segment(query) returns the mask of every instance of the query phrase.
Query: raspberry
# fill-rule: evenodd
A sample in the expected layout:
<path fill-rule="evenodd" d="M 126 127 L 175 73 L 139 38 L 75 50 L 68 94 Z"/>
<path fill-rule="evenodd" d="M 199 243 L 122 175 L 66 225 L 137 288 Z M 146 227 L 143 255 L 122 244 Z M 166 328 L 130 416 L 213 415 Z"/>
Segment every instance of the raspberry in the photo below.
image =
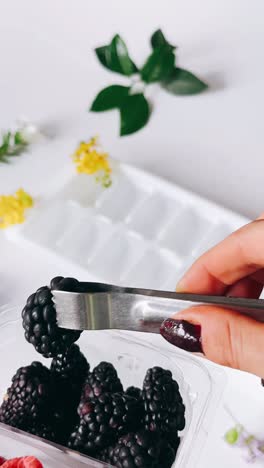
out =
<path fill-rule="evenodd" d="M 41 462 L 36 458 L 32 456 L 27 456 L 25 457 L 16 458 L 9 460 L 7 460 L 2 466 L 2 468 L 43 468 L 43 466 Z"/>

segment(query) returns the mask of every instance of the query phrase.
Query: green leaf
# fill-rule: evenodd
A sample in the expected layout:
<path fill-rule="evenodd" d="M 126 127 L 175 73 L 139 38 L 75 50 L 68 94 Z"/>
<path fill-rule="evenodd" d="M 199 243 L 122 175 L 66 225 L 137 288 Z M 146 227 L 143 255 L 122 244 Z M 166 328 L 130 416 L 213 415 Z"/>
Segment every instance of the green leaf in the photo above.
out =
<path fill-rule="evenodd" d="M 131 76 L 137 69 L 135 65 L 129 57 L 127 48 L 125 43 L 119 35 L 116 35 L 113 39 L 110 45 L 111 60 L 111 64 L 113 68 L 113 70 L 127 76 Z"/>
<path fill-rule="evenodd" d="M 195 75 L 188 71 L 177 67 L 173 71 L 171 75 L 162 82 L 162 87 L 169 92 L 175 95 L 191 95 L 200 93 L 208 88 L 208 85 L 195 76 Z"/>
<path fill-rule="evenodd" d="M 22 145 L 26 146 L 27 144 L 23 138 L 21 134 L 21 132 L 17 131 L 16 131 L 14 135 L 14 144 L 17 145 Z"/>
<path fill-rule="evenodd" d="M 174 46 L 167 41 L 161 29 L 156 30 L 151 37 L 151 44 L 153 49 L 165 45 L 169 46 L 173 49 L 177 48 Z"/>
<path fill-rule="evenodd" d="M 141 76 L 143 80 L 147 83 L 155 82 L 160 81 L 164 79 L 169 75 L 170 75 L 172 71 L 174 66 L 175 58 L 173 51 L 170 46 L 165 45 L 160 46 L 154 49 L 154 50 L 147 60 L 141 71 Z"/>
<path fill-rule="evenodd" d="M 120 135 L 122 136 L 134 133 L 146 125 L 150 115 L 150 108 L 148 102 L 142 93 L 128 96 L 123 103 L 120 109 L 121 124 L 120 129 Z"/>
<path fill-rule="evenodd" d="M 109 45 L 103 46 L 95 49 L 95 52 L 101 64 L 108 69 L 115 72 L 128 76 L 130 76 L 138 71 L 136 66 L 129 56 L 127 48 L 125 43 L 119 35 L 114 36 L 114 37 Z"/>
<path fill-rule="evenodd" d="M 11 132 L 9 131 L 5 133 L 4 132 L 2 139 L 2 145 L 9 146 L 11 137 Z"/>
<path fill-rule="evenodd" d="M 0 156 L 5 156 L 7 153 L 9 148 L 11 135 L 11 132 L 6 132 L 2 137 L 2 142 L 0 148 Z"/>
<path fill-rule="evenodd" d="M 18 156 L 19 155 L 24 151 L 27 144 L 23 139 L 19 131 L 12 133 L 9 131 L 5 133 L 4 133 L 2 137 L 2 142 L 0 146 L 0 162 L 3 163 L 9 163 L 9 158 L 14 156 Z"/>
<path fill-rule="evenodd" d="M 102 65 L 108 69 L 112 69 L 109 67 L 110 59 L 110 47 L 108 46 L 103 46 L 95 49 L 95 54 L 96 52 L 97 57 Z"/>
<path fill-rule="evenodd" d="M 128 96 L 130 87 L 128 87 L 117 85 L 112 85 L 100 91 L 93 102 L 90 110 L 94 112 L 98 112 L 110 110 L 115 108 L 119 108 L 122 104 L 125 98 Z"/>

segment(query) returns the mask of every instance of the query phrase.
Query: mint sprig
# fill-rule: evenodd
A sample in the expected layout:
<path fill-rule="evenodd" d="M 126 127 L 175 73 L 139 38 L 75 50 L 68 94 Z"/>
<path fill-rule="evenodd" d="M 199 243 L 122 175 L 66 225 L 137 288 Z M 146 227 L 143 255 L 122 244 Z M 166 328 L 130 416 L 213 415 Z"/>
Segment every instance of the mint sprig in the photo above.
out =
<path fill-rule="evenodd" d="M 151 106 L 145 94 L 146 87 L 152 83 L 158 83 L 166 91 L 174 95 L 192 95 L 200 93 L 208 88 L 208 85 L 198 78 L 192 73 L 186 70 L 179 68 L 176 64 L 176 46 L 169 43 L 160 28 L 152 34 L 150 41 L 152 51 L 141 68 L 137 67 L 131 58 L 124 40 L 118 35 L 114 36 L 110 44 L 99 47 L 94 50 L 101 64 L 110 71 L 130 77 L 130 81 L 129 86 L 113 85 L 106 88 L 99 92 L 89 109 L 94 112 L 100 112 L 115 109 L 119 110 L 120 120 L 120 135 L 123 136 L 134 133 L 144 127 L 147 123 L 149 119 Z M 142 87 L 140 91 L 135 90 L 136 86 Z"/>

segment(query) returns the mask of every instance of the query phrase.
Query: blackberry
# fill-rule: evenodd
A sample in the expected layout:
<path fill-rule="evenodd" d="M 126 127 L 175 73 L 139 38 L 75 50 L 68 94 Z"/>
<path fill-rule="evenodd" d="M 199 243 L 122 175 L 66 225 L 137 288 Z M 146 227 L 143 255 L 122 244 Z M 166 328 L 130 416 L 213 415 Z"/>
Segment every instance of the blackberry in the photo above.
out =
<path fill-rule="evenodd" d="M 151 431 L 142 430 L 136 433 L 129 433 L 119 438 L 117 444 L 103 451 L 99 456 L 101 460 L 112 464 L 118 468 L 160 468 L 161 466 L 164 468 L 171 468 L 175 458 L 175 453 L 168 443 L 164 442 L 157 433 L 149 432 Z"/>
<path fill-rule="evenodd" d="M 172 378 L 172 374 L 169 370 L 165 370 L 159 367 L 154 367 L 148 370 L 144 381 L 142 395 L 145 413 L 144 422 L 145 429 L 152 431 L 157 431 L 163 434 L 171 434 L 173 438 L 177 438 L 177 431 L 183 430 L 185 426 L 185 406 L 184 406 L 177 382 Z"/>
<path fill-rule="evenodd" d="M 54 357 L 51 363 L 51 373 L 57 384 L 65 393 L 68 399 L 75 400 L 78 404 L 80 399 L 82 387 L 85 379 L 89 371 L 90 367 L 85 357 L 81 352 L 79 346 L 74 343 L 65 353 L 65 354 Z"/>
<path fill-rule="evenodd" d="M 96 447 L 92 452 L 91 448 L 91 444 L 88 443 L 89 432 L 89 428 L 87 426 L 83 420 L 78 426 L 77 424 L 74 430 L 71 434 L 68 440 L 67 446 L 71 449 L 87 455 L 94 455 L 96 452 Z"/>
<path fill-rule="evenodd" d="M 47 424 L 36 424 L 30 427 L 27 427 L 27 432 L 31 434 L 39 437 L 46 440 L 53 442 L 57 442 L 57 436 L 53 428 Z"/>
<path fill-rule="evenodd" d="M 68 379 L 81 382 L 85 379 L 90 367 L 85 357 L 81 352 L 79 346 L 74 343 L 63 355 L 59 355 L 53 358 L 51 364 L 51 370 L 52 374 L 59 377 L 63 379 Z"/>
<path fill-rule="evenodd" d="M 165 435 L 167 441 L 174 450 L 176 453 L 178 449 L 180 444 L 181 440 L 179 436 L 177 431 L 169 433 L 167 433 Z"/>
<path fill-rule="evenodd" d="M 142 390 L 140 388 L 132 386 L 131 386 L 126 389 L 125 394 L 130 396 L 138 400 L 141 400 L 142 398 Z"/>
<path fill-rule="evenodd" d="M 59 435 L 59 439 L 60 443 L 65 443 L 68 437 L 78 420 L 77 408 L 80 400 L 83 383 L 89 369 L 89 365 L 85 357 L 81 352 L 78 345 L 74 344 L 66 352 L 64 355 L 60 355 L 53 359 L 51 365 L 51 374 L 53 378 L 56 390 L 56 400 L 55 423 L 56 431 Z"/>
<path fill-rule="evenodd" d="M 21 367 L 12 378 L 12 383 L 10 387 L 0 409 L 0 421 L 15 427 L 25 430 L 38 422 L 46 420 L 52 414 L 54 399 L 54 390 L 50 372 L 48 369 L 39 362 L 34 362 L 29 366 Z"/>
<path fill-rule="evenodd" d="M 70 438 L 69 446 L 85 453 L 92 455 L 116 441 L 118 435 L 123 434 L 129 431 L 137 430 L 141 423 L 142 419 L 142 406 L 137 400 L 124 394 L 115 393 L 115 394 L 105 393 L 96 398 L 81 401 L 78 410 L 80 418 L 80 425 L 74 432 Z"/>
<path fill-rule="evenodd" d="M 40 288 L 27 299 L 27 303 L 22 312 L 23 325 L 26 340 L 34 346 L 37 351 L 45 357 L 53 357 L 65 353 L 68 348 L 79 338 L 81 331 L 68 330 L 57 327 L 56 316 L 56 311 L 53 303 L 51 290 L 55 288 L 61 290 L 78 291 L 78 281 L 72 278 L 55 277 L 51 282 L 51 288 L 45 286 Z"/>
<path fill-rule="evenodd" d="M 105 448 L 96 454 L 97 458 L 97 459 L 105 463 L 111 463 L 111 458 L 113 451 L 114 446 L 109 446 Z"/>
<path fill-rule="evenodd" d="M 116 370 L 112 364 L 107 362 L 102 361 L 101 363 L 94 368 L 93 372 L 89 373 L 86 379 L 83 388 L 82 397 L 85 401 L 88 397 L 89 398 L 97 397 L 104 393 L 110 393 L 123 392 L 123 387 Z"/>
<path fill-rule="evenodd" d="M 171 468 L 175 460 L 177 451 L 179 444 L 180 440 L 178 436 L 177 440 L 178 442 L 177 446 L 176 443 L 174 446 L 165 439 L 161 439 L 160 452 L 159 460 L 160 464 L 159 466 L 161 466 L 165 468 Z"/>

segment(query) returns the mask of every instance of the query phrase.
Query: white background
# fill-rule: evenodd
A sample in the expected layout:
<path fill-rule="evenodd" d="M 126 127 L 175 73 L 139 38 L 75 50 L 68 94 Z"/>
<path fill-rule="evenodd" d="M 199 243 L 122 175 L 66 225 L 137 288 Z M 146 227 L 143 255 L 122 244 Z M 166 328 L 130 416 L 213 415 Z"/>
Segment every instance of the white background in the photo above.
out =
<path fill-rule="evenodd" d="M 139 1 L 95 0 L 0 0 L 0 128 L 6 128 L 22 115 L 49 127 L 55 142 L 89 137 L 98 133 L 106 149 L 115 157 L 151 171 L 252 218 L 264 210 L 263 191 L 264 156 L 263 107 L 263 81 L 264 5 L 261 0 L 201 0 Z M 178 64 L 196 73 L 210 84 L 209 92 L 193 97 L 173 97 L 154 86 L 150 91 L 154 106 L 154 111 L 150 122 L 144 130 L 130 137 L 119 139 L 118 134 L 118 115 L 114 112 L 97 115 L 86 112 L 97 91 L 111 83 L 125 83 L 126 79 L 106 71 L 97 61 L 93 52 L 94 47 L 108 42 L 118 31 L 126 40 L 134 60 L 140 65 L 149 52 L 148 41 L 151 33 L 161 26 L 169 40 L 178 46 Z M 0 237 L 0 303 L 6 302 L 29 293 L 54 274 L 55 265 L 47 264 L 44 259 L 31 259 L 28 251 L 21 251 Z M 18 159 L 7 167 L 0 166 L 0 193 L 7 193 L 22 186 L 34 195 L 44 190 L 50 177 L 64 164 L 72 149 L 65 144 L 65 155 L 55 157 L 51 145 L 44 151 L 34 151 Z M 264 392 L 256 378 L 230 372 L 225 398 L 238 418 L 252 430 L 264 436 Z M 245 466 L 238 452 L 225 446 L 221 438 L 224 432 L 232 423 L 221 406 L 217 413 L 214 428 L 210 434 L 199 467 Z"/>

